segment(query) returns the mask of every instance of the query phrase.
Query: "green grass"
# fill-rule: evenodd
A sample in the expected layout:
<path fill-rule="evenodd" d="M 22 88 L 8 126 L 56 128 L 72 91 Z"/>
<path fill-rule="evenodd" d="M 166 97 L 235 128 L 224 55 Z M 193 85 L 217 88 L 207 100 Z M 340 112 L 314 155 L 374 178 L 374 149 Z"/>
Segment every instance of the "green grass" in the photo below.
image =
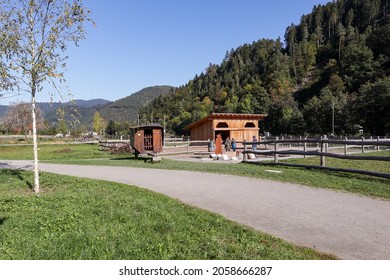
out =
<path fill-rule="evenodd" d="M 43 144 L 39 146 L 39 160 L 55 160 L 78 159 L 95 159 L 108 158 L 112 156 L 105 152 L 99 151 L 97 145 L 93 144 Z M 33 152 L 32 145 L 24 145 L 22 146 L 0 146 L 0 160 L 16 160 L 20 159 L 25 160 L 33 160 Z"/>
<path fill-rule="evenodd" d="M 0 169 L 0 259 L 107 259 L 230 259 L 332 259 L 332 256 L 322 254 L 310 249 L 298 247 L 279 239 L 237 224 L 217 215 L 185 205 L 165 196 L 134 187 L 115 183 L 42 173 L 41 180 L 42 192 L 39 197 L 31 193 L 32 173 L 20 171 Z"/>
<path fill-rule="evenodd" d="M 326 157 L 326 167 L 331 167 L 353 169 L 371 171 L 382 173 L 390 173 L 390 162 L 386 161 L 357 160 L 351 160 L 341 159 Z M 309 157 L 305 158 L 290 159 L 285 162 L 299 164 L 313 165 L 320 166 L 320 161 L 319 157 Z M 367 156 L 375 156 L 390 157 L 390 150 L 385 150 L 387 151 L 374 152 L 354 154 L 352 155 Z"/>

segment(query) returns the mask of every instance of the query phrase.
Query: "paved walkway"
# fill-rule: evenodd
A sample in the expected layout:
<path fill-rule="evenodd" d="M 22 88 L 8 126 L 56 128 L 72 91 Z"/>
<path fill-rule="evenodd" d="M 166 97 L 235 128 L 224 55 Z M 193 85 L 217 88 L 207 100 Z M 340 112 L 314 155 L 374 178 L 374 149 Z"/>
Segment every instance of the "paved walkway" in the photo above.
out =
<path fill-rule="evenodd" d="M 180 171 L 118 167 L 81 166 L 48 164 L 40 163 L 40 170 L 54 173 L 113 181 L 138 186 L 158 192 L 180 200 L 187 204 L 221 214 L 230 219 L 249 226 L 260 231 L 266 232 L 298 245 L 314 248 L 320 251 L 333 254 L 344 259 L 383 259 L 390 260 L 390 202 L 356 195 L 306 187 L 294 184 L 280 183 L 272 181 L 225 175 Z M 1 164 L 0 167 L 17 167 L 31 168 L 31 162 L 15 161 Z"/>

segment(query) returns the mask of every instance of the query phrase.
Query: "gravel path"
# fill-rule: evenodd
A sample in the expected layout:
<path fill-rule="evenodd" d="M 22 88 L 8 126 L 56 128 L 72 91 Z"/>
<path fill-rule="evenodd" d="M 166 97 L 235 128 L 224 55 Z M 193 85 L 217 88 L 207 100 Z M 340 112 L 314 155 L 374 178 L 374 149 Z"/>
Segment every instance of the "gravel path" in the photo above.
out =
<path fill-rule="evenodd" d="M 167 195 L 188 204 L 220 214 L 230 219 L 261 231 L 266 232 L 298 245 L 314 248 L 320 251 L 333 254 L 342 259 L 381 259 L 390 260 L 390 202 L 356 195 L 306 187 L 294 184 L 282 183 L 266 180 L 254 179 L 235 176 L 181 171 L 116 167 L 84 166 L 49 164 L 40 163 L 40 171 L 112 181 L 141 187 Z M 0 167 L 30 168 L 32 162 L 18 161 L 0 164 Z"/>

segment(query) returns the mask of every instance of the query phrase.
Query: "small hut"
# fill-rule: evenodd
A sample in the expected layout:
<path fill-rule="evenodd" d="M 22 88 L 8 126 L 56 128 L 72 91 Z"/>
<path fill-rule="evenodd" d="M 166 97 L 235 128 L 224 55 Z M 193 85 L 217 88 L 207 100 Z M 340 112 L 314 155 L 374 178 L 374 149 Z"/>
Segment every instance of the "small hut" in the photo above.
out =
<path fill-rule="evenodd" d="M 164 128 L 159 124 L 151 124 L 149 125 L 144 125 L 132 127 L 130 131 L 130 144 L 134 149 L 136 155 L 140 154 L 151 153 L 159 153 L 163 151 Z"/>

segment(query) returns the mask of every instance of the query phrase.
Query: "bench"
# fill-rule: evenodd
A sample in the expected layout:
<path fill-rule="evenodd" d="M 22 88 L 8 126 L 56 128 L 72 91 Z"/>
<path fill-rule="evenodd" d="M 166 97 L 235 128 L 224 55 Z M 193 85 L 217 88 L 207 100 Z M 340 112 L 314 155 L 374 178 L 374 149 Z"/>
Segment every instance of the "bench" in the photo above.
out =
<path fill-rule="evenodd" d="M 146 162 L 150 161 L 151 162 L 160 162 L 162 160 L 160 156 L 157 154 L 153 152 L 147 152 L 147 155 L 151 157 L 147 158 L 145 158 L 144 161 Z"/>

